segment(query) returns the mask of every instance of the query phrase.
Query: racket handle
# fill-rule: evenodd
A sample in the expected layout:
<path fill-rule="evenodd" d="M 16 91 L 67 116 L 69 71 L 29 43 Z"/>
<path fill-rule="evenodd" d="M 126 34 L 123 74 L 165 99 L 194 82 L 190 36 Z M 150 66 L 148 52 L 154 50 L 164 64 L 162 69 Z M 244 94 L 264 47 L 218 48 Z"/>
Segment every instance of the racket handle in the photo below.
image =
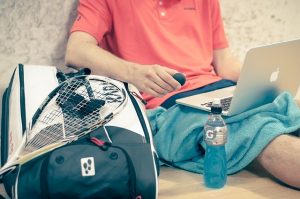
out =
<path fill-rule="evenodd" d="M 184 85 L 186 81 L 186 78 L 184 74 L 180 73 L 175 73 L 173 76 L 173 78 L 177 81 L 182 85 Z"/>
<path fill-rule="evenodd" d="M 80 69 L 77 73 L 77 75 L 90 75 L 91 74 L 91 70 L 88 68 L 84 68 Z"/>
<path fill-rule="evenodd" d="M 83 68 L 81 69 L 80 69 L 76 72 L 65 73 L 61 71 L 58 69 L 56 76 L 59 80 L 63 82 L 64 81 L 67 79 L 78 76 L 85 75 L 89 75 L 91 74 L 91 70 L 88 68 Z"/>

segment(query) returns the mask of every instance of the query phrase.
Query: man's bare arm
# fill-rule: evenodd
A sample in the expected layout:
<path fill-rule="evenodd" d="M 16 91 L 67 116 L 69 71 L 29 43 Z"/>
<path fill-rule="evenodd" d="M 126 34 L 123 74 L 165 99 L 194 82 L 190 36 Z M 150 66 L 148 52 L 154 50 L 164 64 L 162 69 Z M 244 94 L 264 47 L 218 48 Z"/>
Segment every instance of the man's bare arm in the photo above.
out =
<path fill-rule="evenodd" d="M 124 81 L 129 82 L 129 78 L 132 74 L 132 69 L 136 67 L 134 63 L 127 62 L 117 57 L 105 50 L 99 47 L 96 39 L 88 34 L 83 32 L 75 32 L 70 35 L 68 42 L 65 59 L 66 65 L 71 66 L 76 68 L 87 67 L 91 68 L 93 73 L 105 76 Z"/>
<path fill-rule="evenodd" d="M 67 66 L 71 66 L 77 68 L 88 67 L 92 70 L 93 74 L 96 74 L 105 76 L 122 81 L 131 83 L 137 87 L 141 92 L 145 92 L 157 97 L 162 96 L 169 92 L 173 91 L 179 88 L 180 84 L 171 77 L 178 71 L 159 65 L 143 65 L 136 63 L 129 62 L 118 57 L 105 50 L 98 46 L 98 43 L 96 39 L 87 33 L 83 32 L 75 32 L 70 35 L 67 47 L 65 60 Z"/>
<path fill-rule="evenodd" d="M 241 69 L 241 64 L 233 55 L 229 49 L 230 48 L 227 48 L 223 49 L 215 50 L 213 56 L 213 64 L 218 75 L 222 77 L 224 79 L 228 79 L 233 81 L 237 81 L 239 77 Z"/>

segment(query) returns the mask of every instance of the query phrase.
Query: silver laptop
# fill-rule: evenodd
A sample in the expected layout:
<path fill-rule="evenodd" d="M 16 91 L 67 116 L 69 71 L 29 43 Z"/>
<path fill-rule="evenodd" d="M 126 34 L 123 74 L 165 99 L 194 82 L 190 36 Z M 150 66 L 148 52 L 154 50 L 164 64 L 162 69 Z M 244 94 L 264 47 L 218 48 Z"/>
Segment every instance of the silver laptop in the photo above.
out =
<path fill-rule="evenodd" d="M 204 110 L 209 111 L 212 102 L 214 98 L 220 98 L 223 106 L 223 115 L 232 116 L 253 108 L 272 102 L 281 92 L 288 91 L 295 97 L 300 85 L 300 39 L 295 40 L 264 46 L 253 48 L 247 52 L 239 79 L 236 86 L 229 87 L 209 92 L 178 99 L 177 98 L 176 103 Z"/>

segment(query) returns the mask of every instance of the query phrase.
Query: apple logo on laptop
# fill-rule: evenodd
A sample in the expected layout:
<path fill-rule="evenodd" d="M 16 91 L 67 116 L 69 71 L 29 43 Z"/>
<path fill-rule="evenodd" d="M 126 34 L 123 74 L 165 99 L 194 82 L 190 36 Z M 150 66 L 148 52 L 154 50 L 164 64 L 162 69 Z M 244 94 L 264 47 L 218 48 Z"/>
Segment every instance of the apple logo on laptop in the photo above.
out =
<path fill-rule="evenodd" d="M 277 69 L 271 73 L 270 80 L 269 78 L 270 82 L 274 82 L 277 81 L 279 74 L 280 70 L 279 72 L 279 67 L 277 67 Z"/>

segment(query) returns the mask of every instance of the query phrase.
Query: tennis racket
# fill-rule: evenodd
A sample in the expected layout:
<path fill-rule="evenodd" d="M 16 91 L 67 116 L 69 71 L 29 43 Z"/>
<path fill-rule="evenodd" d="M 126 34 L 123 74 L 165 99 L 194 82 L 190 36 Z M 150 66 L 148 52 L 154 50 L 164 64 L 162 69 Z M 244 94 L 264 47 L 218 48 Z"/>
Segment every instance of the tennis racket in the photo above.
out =
<path fill-rule="evenodd" d="M 123 83 L 106 77 L 89 75 L 87 76 L 79 76 L 68 79 L 63 82 L 50 93 L 34 114 L 30 128 L 28 128 L 20 146 L 7 162 L 0 170 L 0 176 L 29 161 L 54 149 L 76 140 L 108 122 L 123 109 L 127 102 L 126 90 L 122 87 Z"/>

